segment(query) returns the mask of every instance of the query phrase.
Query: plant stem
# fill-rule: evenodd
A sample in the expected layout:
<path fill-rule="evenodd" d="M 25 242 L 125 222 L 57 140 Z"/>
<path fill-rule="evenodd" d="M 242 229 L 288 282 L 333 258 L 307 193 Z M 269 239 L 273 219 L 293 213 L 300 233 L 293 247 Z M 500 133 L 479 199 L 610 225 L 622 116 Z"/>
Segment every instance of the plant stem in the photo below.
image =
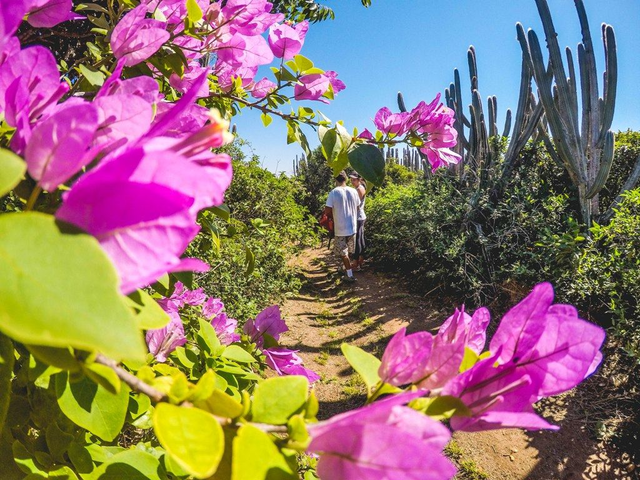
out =
<path fill-rule="evenodd" d="M 42 191 L 42 187 L 38 184 L 37 184 L 32 191 L 25 207 L 25 211 L 29 211 L 32 210 L 35 204 L 38 197 Z"/>
<path fill-rule="evenodd" d="M 95 362 L 111 368 L 122 381 L 135 391 L 146 395 L 156 403 L 169 400 L 167 395 L 147 384 L 123 368 L 115 361 L 99 353 L 95 358 Z M 251 425 L 267 433 L 287 433 L 287 427 L 283 426 L 247 422 Z M 230 419 L 213 415 L 222 426 L 237 427 L 243 425 L 234 422 Z M 192 406 L 184 401 L 183 406 Z"/>

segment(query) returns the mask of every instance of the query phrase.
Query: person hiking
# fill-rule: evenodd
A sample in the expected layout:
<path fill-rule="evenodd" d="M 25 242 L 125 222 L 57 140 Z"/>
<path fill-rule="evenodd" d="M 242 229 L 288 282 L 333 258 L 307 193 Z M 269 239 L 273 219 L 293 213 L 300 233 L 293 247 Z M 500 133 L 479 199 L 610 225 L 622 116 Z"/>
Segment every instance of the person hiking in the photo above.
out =
<path fill-rule="evenodd" d="M 349 175 L 352 184 L 358 193 L 360 200 L 360 204 L 358 209 L 357 222 L 357 229 L 355 241 L 355 249 L 352 266 L 357 271 L 362 270 L 364 262 L 364 254 L 366 249 L 365 234 L 365 224 L 366 220 L 365 205 L 367 191 L 365 182 L 357 172 L 354 172 Z"/>
<path fill-rule="evenodd" d="M 348 187 L 346 183 L 347 179 L 346 173 L 342 170 L 335 179 L 337 185 L 329 194 L 326 202 L 325 213 L 328 216 L 333 216 L 335 236 L 334 243 L 334 251 L 338 257 L 342 260 L 347 276 L 347 281 L 354 282 L 355 280 L 349 255 L 353 253 L 355 249 L 355 238 L 357 230 L 357 223 L 358 209 L 361 202 L 358 192 L 354 188 Z"/>

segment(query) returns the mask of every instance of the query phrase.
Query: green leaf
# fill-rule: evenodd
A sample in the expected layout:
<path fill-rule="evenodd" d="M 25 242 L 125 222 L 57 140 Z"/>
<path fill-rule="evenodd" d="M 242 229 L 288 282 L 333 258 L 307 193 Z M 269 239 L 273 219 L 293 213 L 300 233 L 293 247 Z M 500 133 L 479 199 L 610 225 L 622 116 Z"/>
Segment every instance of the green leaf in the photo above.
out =
<path fill-rule="evenodd" d="M 470 416 L 471 412 L 459 398 L 451 396 L 438 396 L 440 397 L 424 398 L 419 398 L 410 402 L 409 406 L 417 410 L 422 412 L 436 420 L 440 421 L 450 419 L 453 415 L 466 416 Z"/>
<path fill-rule="evenodd" d="M 102 86 L 105 80 L 105 76 L 101 71 L 94 70 L 82 64 L 80 64 L 78 68 L 79 71 L 85 78 L 89 83 L 91 85 L 95 87 Z"/>
<path fill-rule="evenodd" d="M 120 432 L 124 424 L 129 402 L 129 389 L 125 384 L 121 388 L 119 394 L 114 395 L 101 386 L 86 378 L 76 382 L 70 382 L 67 372 L 63 372 L 56 375 L 55 388 L 59 406 L 63 413 L 73 422 L 106 441 L 113 441 Z"/>
<path fill-rule="evenodd" d="M 297 476 L 282 454 L 269 436 L 254 426 L 243 424 L 233 442 L 232 472 L 231 480 L 298 480 Z"/>
<path fill-rule="evenodd" d="M 268 127 L 272 122 L 272 118 L 269 114 L 265 113 L 262 113 L 260 117 L 264 126 L 264 127 Z"/>
<path fill-rule="evenodd" d="M 13 455 L 15 464 L 26 474 L 34 473 L 41 474 L 46 479 L 46 473 L 36 461 L 31 453 L 19 440 L 14 440 L 12 447 Z"/>
<path fill-rule="evenodd" d="M 168 324 L 170 320 L 169 316 L 149 294 L 143 290 L 136 290 L 127 296 L 127 302 L 134 312 L 138 327 L 145 330 L 152 329 L 158 329 L 162 328 Z"/>
<path fill-rule="evenodd" d="M 121 386 L 121 381 L 115 372 L 110 368 L 104 365 L 96 363 L 91 363 L 89 364 L 82 364 L 82 369 L 86 376 L 94 382 L 100 385 L 112 394 L 116 395 L 120 392 Z"/>
<path fill-rule="evenodd" d="M 361 377 L 365 383 L 369 391 L 380 382 L 378 372 L 381 361 L 374 356 L 358 347 L 343 343 L 341 349 L 346 359 L 353 368 Z"/>
<path fill-rule="evenodd" d="M 465 347 L 464 356 L 461 364 L 459 368 L 459 372 L 462 373 L 468 370 L 474 366 L 479 360 L 479 356 L 472 350 L 468 347 Z"/>
<path fill-rule="evenodd" d="M 119 283 L 115 269 L 95 238 L 82 234 L 65 234 L 60 231 L 53 216 L 30 212 L 1 215 L 0 220 L 0 331 L 22 343 L 58 347 L 71 347 L 92 351 L 97 350 L 117 360 L 127 359 L 142 360 L 147 352 L 132 314 L 118 290 Z"/>
<path fill-rule="evenodd" d="M 240 363 L 255 363 L 256 359 L 250 354 L 245 350 L 239 346 L 235 345 L 228 345 L 221 356 L 228 359 L 233 360 Z"/>
<path fill-rule="evenodd" d="M 14 348 L 12 341 L 4 335 L 0 334 L 0 431 L 2 431 L 9 407 L 11 392 L 11 383 L 14 363 L 15 359 Z"/>
<path fill-rule="evenodd" d="M 3 196 L 15 187 L 22 179 L 26 170 L 26 164 L 19 156 L 8 150 L 0 149 L 0 196 Z"/>
<path fill-rule="evenodd" d="M 245 276 L 249 276 L 250 275 L 254 272 L 255 268 L 255 255 L 251 249 L 247 246 L 245 246 L 245 263 L 246 267 L 245 272 Z"/>
<path fill-rule="evenodd" d="M 302 411 L 306 405 L 308 392 L 308 379 L 302 376 L 286 376 L 270 378 L 260 383 L 255 387 L 252 408 L 252 420 L 259 423 L 280 424 L 286 424 L 289 418 L 293 415 Z"/>
<path fill-rule="evenodd" d="M 47 427 L 45 435 L 47 446 L 51 455 L 54 460 L 62 462 L 65 460 L 63 456 L 70 446 L 74 438 L 72 435 L 63 431 L 58 427 L 57 423 L 53 422 Z"/>
<path fill-rule="evenodd" d="M 103 463 L 88 477 L 83 477 L 87 480 L 165 480 L 167 477 L 158 459 L 149 453 L 135 449 L 130 449 L 112 456 Z"/>
<path fill-rule="evenodd" d="M 369 144 L 357 144 L 349 150 L 348 155 L 349 162 L 354 169 L 366 180 L 377 186 L 382 185 L 385 173 L 385 162 L 383 154 L 376 146 Z"/>
<path fill-rule="evenodd" d="M 187 0 L 186 3 L 187 11 L 187 15 L 189 19 L 192 23 L 196 23 L 203 18 L 203 13 L 201 9 L 196 0 Z"/>
<path fill-rule="evenodd" d="M 216 352 L 221 349 L 221 345 L 214 328 L 210 323 L 200 318 L 199 321 L 200 330 L 199 331 L 197 340 L 200 347 L 207 352 L 215 356 L 220 355 Z"/>
<path fill-rule="evenodd" d="M 341 140 L 342 145 L 344 150 L 348 150 L 351 146 L 353 139 L 351 135 L 341 123 L 337 123 L 335 128 Z"/>
<path fill-rule="evenodd" d="M 313 62 L 309 59 L 305 57 L 302 55 L 295 55 L 294 57 L 294 61 L 300 73 L 304 73 L 313 68 L 314 66 Z"/>
<path fill-rule="evenodd" d="M 194 403 L 197 407 L 207 411 L 217 416 L 228 418 L 236 418 L 242 415 L 244 410 L 243 405 L 232 397 L 221 390 L 217 389 L 212 392 L 210 397 L 205 400 Z"/>
<path fill-rule="evenodd" d="M 156 406 L 153 416 L 154 430 L 161 444 L 176 463 L 197 478 L 206 478 L 211 476 L 216 470 L 224 452 L 224 436 L 222 428 L 214 416 L 200 409 L 180 407 L 165 403 L 161 403 Z"/>
<path fill-rule="evenodd" d="M 43 346 L 27 345 L 27 348 L 35 358 L 44 363 L 64 370 L 68 370 L 72 372 L 76 372 L 81 370 L 81 365 L 72 353 L 69 348 L 56 348 Z"/>

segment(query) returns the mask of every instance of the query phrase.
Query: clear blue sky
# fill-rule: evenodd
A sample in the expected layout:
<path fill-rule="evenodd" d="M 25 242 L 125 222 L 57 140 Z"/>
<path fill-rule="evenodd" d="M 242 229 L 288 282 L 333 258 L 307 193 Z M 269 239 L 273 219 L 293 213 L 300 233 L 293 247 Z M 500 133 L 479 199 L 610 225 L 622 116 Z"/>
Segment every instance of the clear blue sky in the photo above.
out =
<path fill-rule="evenodd" d="M 367 9 L 362 7 L 359 0 L 327 0 L 336 13 L 336 19 L 311 26 L 301 53 L 313 60 L 319 68 L 336 71 L 347 86 L 328 107 L 316 101 L 311 103 L 333 121 L 343 120 L 350 131 L 353 127 L 373 129 L 371 120 L 380 107 L 385 106 L 397 111 L 396 93 L 402 90 L 409 109 L 421 100 L 430 100 L 439 92 L 443 93 L 453 78 L 453 68 L 461 69 L 465 102 L 470 102 L 468 87 L 467 48 L 474 44 L 478 55 L 479 83 L 481 96 L 497 95 L 501 119 L 507 107 L 515 110 L 520 76 L 521 52 L 516 36 L 515 24 L 519 21 L 527 28 L 534 28 L 542 38 L 543 33 L 534 0 L 373 0 L 373 5 Z M 599 26 L 604 22 L 614 25 L 618 43 L 619 67 L 618 97 L 614 129 L 640 129 L 640 0 L 585 0 L 601 75 L 603 70 L 603 50 Z M 291 171 L 292 159 L 302 153 L 298 144 L 286 146 L 286 127 L 275 119 L 267 129 L 263 127 L 258 114 L 246 110 L 234 119 L 240 135 L 252 143 L 253 151 L 262 158 L 263 165 L 273 171 Z M 581 37 L 573 0 L 549 0 L 562 48 L 568 45 L 574 50 Z M 306 130 L 312 147 L 318 144 L 317 135 L 310 129 Z"/>

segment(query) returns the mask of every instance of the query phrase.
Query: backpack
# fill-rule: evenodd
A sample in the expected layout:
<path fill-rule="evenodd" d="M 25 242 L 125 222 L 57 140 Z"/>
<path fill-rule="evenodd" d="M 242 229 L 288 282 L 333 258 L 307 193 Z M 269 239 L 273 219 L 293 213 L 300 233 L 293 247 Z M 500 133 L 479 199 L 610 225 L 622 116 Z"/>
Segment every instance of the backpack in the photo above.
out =
<path fill-rule="evenodd" d="M 319 220 L 320 227 L 321 225 L 328 233 L 330 239 L 334 237 L 334 221 L 332 217 L 333 216 L 329 216 L 325 213 L 324 212 Z"/>

